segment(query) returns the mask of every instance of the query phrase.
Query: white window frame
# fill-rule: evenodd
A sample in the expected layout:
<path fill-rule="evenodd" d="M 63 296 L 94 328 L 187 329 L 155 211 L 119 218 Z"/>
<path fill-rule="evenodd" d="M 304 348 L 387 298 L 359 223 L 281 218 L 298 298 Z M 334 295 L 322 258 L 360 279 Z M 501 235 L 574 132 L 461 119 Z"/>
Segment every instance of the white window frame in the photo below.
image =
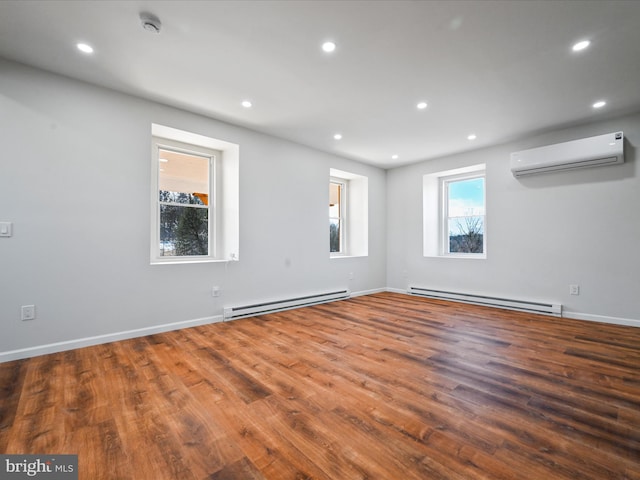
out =
<path fill-rule="evenodd" d="M 339 251 L 335 252 L 330 252 L 330 256 L 342 256 L 346 255 L 346 251 L 348 231 L 347 227 L 348 223 L 347 216 L 348 188 L 349 180 L 335 177 L 330 177 L 330 185 L 335 184 L 339 185 L 340 191 L 339 197 L 340 199 L 340 207 L 338 220 L 340 236 L 339 235 L 340 240 Z M 336 217 L 329 217 L 331 219 Z"/>
<path fill-rule="evenodd" d="M 487 238 L 486 229 L 486 172 L 484 170 L 476 172 L 455 174 L 443 176 L 439 178 L 439 182 L 441 211 L 439 224 L 440 236 L 440 255 L 448 257 L 471 258 L 486 258 L 486 242 Z M 480 178 L 483 180 L 483 206 L 484 210 L 483 221 L 483 251 L 479 253 L 450 252 L 449 229 L 449 185 L 453 183 Z M 468 215 L 471 216 L 479 216 L 477 215 Z"/>
<path fill-rule="evenodd" d="M 215 171 L 219 166 L 219 160 L 221 152 L 204 147 L 159 137 L 152 137 L 151 202 L 152 200 L 151 243 L 151 263 L 161 264 L 168 263 L 191 263 L 217 261 L 216 252 L 219 232 L 218 226 L 218 217 L 216 207 L 218 203 L 217 193 L 219 190 L 216 183 L 218 176 Z M 184 205 L 189 208 L 208 208 L 208 255 L 170 256 L 162 256 L 160 250 L 160 206 L 166 203 L 159 201 L 159 183 L 161 163 L 159 153 L 161 149 L 209 158 L 208 199 L 208 206 Z"/>
<path fill-rule="evenodd" d="M 368 256 L 368 231 L 369 219 L 368 208 L 369 196 L 368 177 L 363 175 L 333 168 L 329 168 L 329 183 L 334 182 L 344 183 L 342 203 L 343 210 L 342 214 L 343 224 L 342 251 L 338 253 L 329 252 L 330 259 L 343 259 Z"/>
<path fill-rule="evenodd" d="M 423 187 L 423 257 L 459 259 L 482 260 L 487 258 L 487 220 L 489 211 L 487 207 L 487 172 L 485 163 L 481 163 L 442 171 L 437 171 L 424 174 L 422 183 Z M 443 180 L 450 179 L 477 178 L 484 177 L 484 193 L 485 215 L 483 242 L 483 254 L 467 254 L 459 253 L 447 254 L 448 248 L 448 225 L 445 224 L 447 217 L 445 210 L 446 193 L 442 187 Z"/>

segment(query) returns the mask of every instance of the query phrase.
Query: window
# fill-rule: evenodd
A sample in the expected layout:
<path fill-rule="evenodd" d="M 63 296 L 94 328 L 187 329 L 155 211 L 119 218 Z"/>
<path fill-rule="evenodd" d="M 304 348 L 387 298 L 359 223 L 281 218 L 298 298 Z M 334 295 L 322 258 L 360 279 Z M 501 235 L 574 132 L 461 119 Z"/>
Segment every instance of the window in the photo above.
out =
<path fill-rule="evenodd" d="M 216 158 L 220 156 L 219 152 L 195 146 L 157 138 L 155 142 L 154 152 L 157 157 L 158 180 L 156 190 L 158 206 L 157 210 L 158 218 L 157 236 L 158 240 L 158 257 L 215 257 L 215 246 L 213 228 L 215 221 L 214 198 L 214 175 Z"/>
<path fill-rule="evenodd" d="M 187 263 L 238 260 L 239 230 L 239 145 L 164 126 L 152 124 L 151 208 L 151 264 Z"/>
<path fill-rule="evenodd" d="M 481 259 L 486 258 L 485 167 L 485 163 L 471 166 L 423 175 L 423 255 L 430 257 L 470 258 Z"/>
<path fill-rule="evenodd" d="M 479 176 L 445 177 L 441 179 L 441 189 L 443 197 L 443 206 L 442 225 L 441 230 L 444 236 L 442 244 L 444 254 L 452 255 L 467 254 L 484 254 L 485 200 L 484 175 Z"/>
<path fill-rule="evenodd" d="M 335 169 L 329 169 L 329 250 L 331 258 L 342 258 L 368 255 L 368 177 Z"/>
<path fill-rule="evenodd" d="M 330 254 L 343 254 L 345 250 L 345 238 L 346 234 L 345 227 L 346 218 L 345 214 L 346 206 L 346 194 L 347 182 L 337 179 L 332 179 L 330 183 L 329 223 L 330 229 Z"/>

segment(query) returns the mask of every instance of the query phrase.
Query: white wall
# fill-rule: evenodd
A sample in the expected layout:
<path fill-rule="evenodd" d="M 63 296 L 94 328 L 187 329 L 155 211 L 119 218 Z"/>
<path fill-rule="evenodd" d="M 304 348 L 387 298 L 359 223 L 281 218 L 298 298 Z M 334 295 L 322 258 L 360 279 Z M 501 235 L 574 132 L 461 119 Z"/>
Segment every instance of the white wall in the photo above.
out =
<path fill-rule="evenodd" d="M 0 361 L 133 335 L 162 329 L 174 322 L 200 323 L 219 320 L 224 306 L 346 287 L 357 292 L 414 285 L 562 303 L 568 316 L 640 325 L 640 214 L 640 173 L 635 146 L 640 144 L 640 114 L 550 133 L 513 143 L 385 171 L 232 125 L 5 61 L 0 59 L 0 221 L 14 222 L 14 237 L 0 239 Z M 240 144 L 240 263 L 149 265 L 150 136 L 152 122 Z M 487 260 L 427 258 L 422 255 L 422 175 L 480 163 L 487 163 Z M 623 129 L 626 136 L 626 164 L 517 180 L 509 174 L 509 152 Z M 330 167 L 369 177 L 369 256 L 330 260 L 328 251 L 327 204 Z M 37 320 L 20 322 L 20 305 L 36 304 Z M 580 296 L 568 295 L 568 284 L 580 284 Z M 214 299 L 210 294 L 213 284 L 222 287 L 222 296 Z"/>
<path fill-rule="evenodd" d="M 640 325 L 640 182 L 640 169 L 637 157 L 637 147 L 640 143 L 640 115 L 634 115 L 540 135 L 530 139 L 390 170 L 387 177 L 388 219 L 388 288 L 405 289 L 410 285 L 530 300 L 562 302 L 567 316 Z M 487 260 L 424 257 L 422 237 L 422 175 L 479 163 L 487 164 Z M 624 130 L 626 138 L 626 164 L 544 175 L 517 180 L 511 174 L 509 168 L 509 152 L 611 132 Z M 569 296 L 569 284 L 580 284 L 580 296 Z"/>
<path fill-rule="evenodd" d="M 14 236 L 0 239 L 0 361 L 45 351 L 41 346 L 98 336 L 85 344 L 117 337 L 113 334 L 140 329 L 144 332 L 175 322 L 218 320 L 224 306 L 346 287 L 357 293 L 386 287 L 386 171 L 201 116 L 93 86 L 0 59 L 0 221 L 13 221 Z M 149 265 L 150 142 L 152 122 L 240 144 L 240 262 L 214 264 Z M 328 248 L 328 187 L 330 167 L 369 177 L 369 256 L 331 261 Z M 20 322 L 20 306 L 36 304 L 37 317 L 35 321 Z M 213 299 L 210 288 L 220 285 L 223 296 Z"/>

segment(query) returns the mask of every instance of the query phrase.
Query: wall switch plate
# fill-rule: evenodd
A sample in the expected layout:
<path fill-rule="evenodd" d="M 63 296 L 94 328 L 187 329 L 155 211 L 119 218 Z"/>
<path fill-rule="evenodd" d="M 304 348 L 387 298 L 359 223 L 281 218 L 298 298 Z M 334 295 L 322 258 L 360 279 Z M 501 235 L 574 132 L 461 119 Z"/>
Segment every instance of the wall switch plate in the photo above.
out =
<path fill-rule="evenodd" d="M 213 286 L 212 289 L 212 296 L 214 297 L 218 297 L 221 295 L 221 291 L 219 286 Z"/>
<path fill-rule="evenodd" d="M 569 291 L 570 295 L 579 295 L 580 293 L 580 286 L 578 285 L 570 285 L 569 287 Z"/>
<path fill-rule="evenodd" d="M 12 235 L 12 222 L 0 222 L 0 237 L 11 237 Z"/>
<path fill-rule="evenodd" d="M 21 307 L 21 320 L 24 321 L 31 320 L 35 319 L 36 314 L 35 313 L 35 305 L 25 305 Z"/>

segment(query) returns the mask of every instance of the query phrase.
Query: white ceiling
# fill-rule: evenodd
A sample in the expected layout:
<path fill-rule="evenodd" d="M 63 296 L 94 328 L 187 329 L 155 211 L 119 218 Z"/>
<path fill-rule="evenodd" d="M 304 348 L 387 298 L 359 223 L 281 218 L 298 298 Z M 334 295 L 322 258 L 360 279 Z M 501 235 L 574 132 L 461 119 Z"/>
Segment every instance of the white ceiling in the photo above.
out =
<path fill-rule="evenodd" d="M 347 157 L 387 168 L 508 141 L 548 130 L 640 110 L 640 1 L 178 1 L 1 1 L 0 6 L 0 56 L 131 94 L 169 104 Z M 144 31 L 138 15 L 144 11 L 153 13 L 163 22 L 160 35 Z M 74 47 L 81 40 L 94 46 L 95 54 L 86 57 Z M 591 39 L 591 47 L 575 54 L 570 47 L 580 39 Z M 319 46 L 329 38 L 338 44 L 335 53 L 328 55 Z M 596 111 L 590 105 L 603 98 L 608 104 Z M 245 98 L 254 102 L 251 110 L 240 106 Z M 429 103 L 425 111 L 415 108 L 419 100 Z M 337 142 L 332 136 L 339 131 L 344 137 Z M 466 139 L 471 132 L 478 136 L 473 142 Z"/>

